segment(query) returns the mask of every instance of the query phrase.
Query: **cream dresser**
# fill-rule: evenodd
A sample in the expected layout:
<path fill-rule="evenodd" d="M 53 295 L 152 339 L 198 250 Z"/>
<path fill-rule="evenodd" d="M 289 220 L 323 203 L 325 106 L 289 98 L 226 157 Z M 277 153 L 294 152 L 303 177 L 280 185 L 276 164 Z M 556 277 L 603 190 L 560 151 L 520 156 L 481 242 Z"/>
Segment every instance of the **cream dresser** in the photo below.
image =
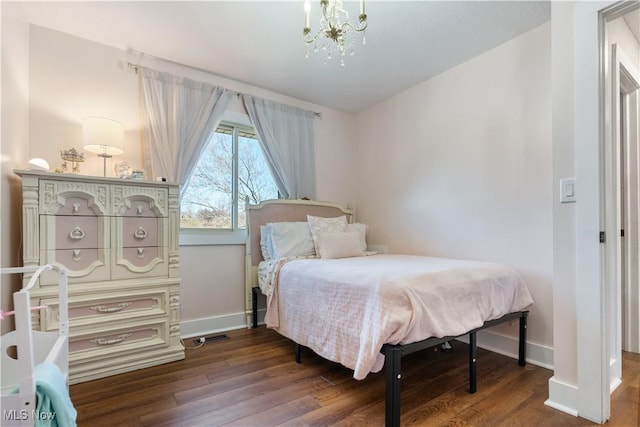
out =
<path fill-rule="evenodd" d="M 22 242 L 24 267 L 51 263 L 65 266 L 69 272 L 69 308 L 70 330 L 69 355 L 70 383 L 77 383 L 163 363 L 184 359 L 184 349 L 180 341 L 179 250 L 179 187 L 174 184 L 52 173 L 21 169 L 15 173 L 22 177 L 23 206 L 22 211 Z M 48 305 L 47 309 L 32 315 L 34 329 L 48 331 L 58 329 L 57 277 L 54 271 L 41 277 L 38 287 L 31 292 L 33 305 Z"/>

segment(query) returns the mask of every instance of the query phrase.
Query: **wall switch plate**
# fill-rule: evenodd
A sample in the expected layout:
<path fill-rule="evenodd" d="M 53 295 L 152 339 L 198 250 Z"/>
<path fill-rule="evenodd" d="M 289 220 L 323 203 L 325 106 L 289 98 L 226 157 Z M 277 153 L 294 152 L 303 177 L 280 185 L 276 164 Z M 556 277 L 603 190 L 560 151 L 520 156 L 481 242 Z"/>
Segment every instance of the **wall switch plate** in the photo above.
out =
<path fill-rule="evenodd" d="M 576 202 L 576 187 L 575 178 L 571 178 L 569 179 L 564 179 L 560 180 L 560 203 L 572 203 Z"/>

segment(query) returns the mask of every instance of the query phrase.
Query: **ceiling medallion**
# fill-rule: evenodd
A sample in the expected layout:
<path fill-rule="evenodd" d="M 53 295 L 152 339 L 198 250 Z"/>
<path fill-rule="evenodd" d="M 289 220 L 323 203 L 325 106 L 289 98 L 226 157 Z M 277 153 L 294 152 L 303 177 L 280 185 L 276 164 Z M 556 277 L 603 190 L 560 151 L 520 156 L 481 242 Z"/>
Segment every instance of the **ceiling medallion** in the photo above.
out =
<path fill-rule="evenodd" d="M 351 57 L 355 54 L 354 45 L 358 33 L 362 33 L 362 44 L 365 45 L 366 41 L 364 32 L 367 27 L 367 16 L 365 12 L 364 0 L 360 0 L 360 12 L 358 16 L 358 23 L 355 25 L 350 22 L 348 12 L 344 9 L 342 0 L 320 0 L 320 6 L 322 10 L 322 16 L 319 23 L 320 27 L 316 33 L 312 35 L 310 25 L 310 0 L 305 0 L 304 6 L 305 16 L 305 26 L 303 30 L 303 39 L 306 44 L 306 56 L 308 59 L 310 46 L 313 46 L 313 52 L 320 52 L 324 55 L 326 60 L 330 60 L 333 53 L 338 53 L 341 58 L 341 66 L 345 66 L 344 57 L 347 51 Z"/>

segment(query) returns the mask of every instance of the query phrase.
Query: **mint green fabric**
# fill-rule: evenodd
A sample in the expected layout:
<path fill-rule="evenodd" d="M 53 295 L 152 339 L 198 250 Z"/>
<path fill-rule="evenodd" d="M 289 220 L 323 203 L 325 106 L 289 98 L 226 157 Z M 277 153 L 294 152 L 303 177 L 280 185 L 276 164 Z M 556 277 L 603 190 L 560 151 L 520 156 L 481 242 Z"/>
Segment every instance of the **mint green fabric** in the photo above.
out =
<path fill-rule="evenodd" d="M 67 386 L 62 373 L 58 366 L 50 362 L 47 362 L 37 365 L 35 371 L 36 389 L 36 410 L 34 414 L 35 422 L 35 427 L 75 427 L 77 414 L 69 395 Z"/>

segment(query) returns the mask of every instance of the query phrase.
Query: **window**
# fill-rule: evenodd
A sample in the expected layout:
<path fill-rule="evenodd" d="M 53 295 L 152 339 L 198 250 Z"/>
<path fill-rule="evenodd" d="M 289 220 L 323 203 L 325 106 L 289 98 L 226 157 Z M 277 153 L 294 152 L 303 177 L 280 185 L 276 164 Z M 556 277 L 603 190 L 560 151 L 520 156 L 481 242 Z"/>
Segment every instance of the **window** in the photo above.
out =
<path fill-rule="evenodd" d="M 181 229 L 202 230 L 237 230 L 246 228 L 246 219 L 244 210 L 245 198 L 248 196 L 251 203 L 257 203 L 263 200 L 278 198 L 278 190 L 269 170 L 256 134 L 252 127 L 228 123 L 222 123 L 211 136 L 203 153 L 183 193 L 181 204 Z"/>

